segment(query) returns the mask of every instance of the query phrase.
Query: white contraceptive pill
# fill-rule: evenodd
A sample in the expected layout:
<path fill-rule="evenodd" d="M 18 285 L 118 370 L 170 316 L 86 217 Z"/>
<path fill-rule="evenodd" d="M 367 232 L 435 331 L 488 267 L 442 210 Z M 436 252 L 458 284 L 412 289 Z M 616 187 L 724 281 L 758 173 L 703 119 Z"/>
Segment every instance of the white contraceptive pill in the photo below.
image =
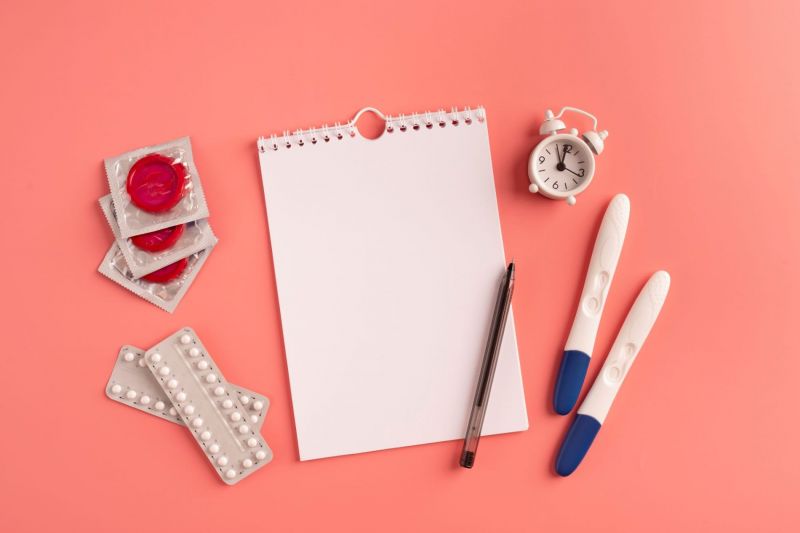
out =
<path fill-rule="evenodd" d="M 106 394 L 111 399 L 183 426 L 182 420 L 174 410 L 171 401 L 163 391 L 148 369 L 144 368 L 145 352 L 137 347 L 126 345 L 121 348 L 111 376 L 106 387 Z M 264 408 L 256 413 L 258 419 L 247 418 L 255 429 L 259 432 L 269 407 L 269 400 L 263 396 L 244 388 L 232 386 L 230 390 L 235 391 L 238 396 L 249 398 L 250 408 L 257 402 L 264 402 Z M 188 394 L 179 390 L 173 397 L 179 402 L 185 402 Z M 160 361 L 161 355 L 151 354 L 151 360 Z M 184 409 L 191 406 L 187 404 Z M 190 408 L 190 414 L 194 413 Z M 251 409 L 248 413 L 254 413 Z M 229 408 L 233 406 L 232 401 Z M 132 359 L 129 354 L 133 355 Z"/>
<path fill-rule="evenodd" d="M 256 428 L 250 426 L 243 416 L 249 412 L 241 402 L 239 393 L 224 377 L 194 331 L 189 328 L 183 328 L 146 352 L 149 370 L 182 419 L 220 477 L 226 484 L 234 484 L 270 462 L 274 455 Z M 202 370 L 191 364 L 194 358 L 190 352 L 192 347 L 198 348 L 202 358 L 208 362 L 208 369 Z M 195 408 L 192 414 L 186 414 L 183 410 L 189 403 Z M 184 392 L 187 399 L 180 403 L 176 397 L 178 392 Z M 178 381 L 178 389 L 173 389 L 168 386 L 170 380 Z M 230 409 L 223 406 L 224 399 L 230 399 L 232 403 Z M 161 358 L 155 362 L 150 356 L 157 352 Z M 167 375 L 162 375 L 161 368 L 170 368 Z M 250 447 L 251 439 L 255 439 L 255 446 Z M 243 466 L 247 460 L 250 467 Z M 232 414 L 239 413 L 238 417 Z"/>

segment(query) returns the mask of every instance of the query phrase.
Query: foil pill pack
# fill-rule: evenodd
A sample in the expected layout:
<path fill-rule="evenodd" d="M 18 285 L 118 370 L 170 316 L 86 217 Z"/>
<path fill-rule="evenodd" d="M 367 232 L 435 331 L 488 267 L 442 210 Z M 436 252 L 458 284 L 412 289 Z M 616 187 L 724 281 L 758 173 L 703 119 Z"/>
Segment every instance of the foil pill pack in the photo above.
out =
<path fill-rule="evenodd" d="M 265 396 L 232 384 L 225 379 L 216 362 L 191 328 L 185 327 L 161 341 L 147 351 L 130 345 L 123 345 L 117 356 L 105 393 L 110 399 L 183 426 L 189 431 L 222 481 L 228 485 L 234 485 L 269 463 L 273 457 L 272 451 L 260 433 L 270 402 Z"/>
<path fill-rule="evenodd" d="M 145 350 L 129 345 L 124 345 L 120 350 L 110 378 L 106 387 L 106 395 L 111 399 L 139 410 L 177 424 L 184 424 L 170 400 L 164 393 L 146 366 Z M 240 402 L 248 408 L 247 419 L 258 432 L 261 428 L 270 405 L 269 398 L 244 388 L 233 385 L 231 390 L 239 396 Z M 232 406 L 232 400 L 227 400 L 226 405 Z"/>

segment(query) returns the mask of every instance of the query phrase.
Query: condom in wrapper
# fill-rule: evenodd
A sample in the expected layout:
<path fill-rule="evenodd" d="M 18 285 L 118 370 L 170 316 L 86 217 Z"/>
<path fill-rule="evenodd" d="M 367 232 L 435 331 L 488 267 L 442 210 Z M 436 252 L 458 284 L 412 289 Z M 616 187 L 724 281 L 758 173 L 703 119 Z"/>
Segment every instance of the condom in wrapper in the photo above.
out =
<path fill-rule="evenodd" d="M 108 251 L 98 269 L 99 272 L 128 290 L 168 312 L 172 313 L 194 280 L 213 248 L 209 247 L 177 261 L 145 276 L 137 279 L 130 269 L 127 263 L 118 243 L 114 242 Z"/>
<path fill-rule="evenodd" d="M 121 237 L 114 210 L 111 195 L 107 195 L 99 200 L 100 206 L 113 233 L 130 271 L 135 278 L 141 278 L 204 249 L 212 247 L 217 243 L 217 238 L 213 233 L 207 219 L 203 219 L 158 230 L 126 239 Z"/>
<path fill-rule="evenodd" d="M 191 144 L 188 136 L 165 143 L 138 149 L 105 160 L 105 168 L 113 202 L 114 211 L 120 238 L 125 239 L 139 235 L 151 233 L 209 217 L 209 213 L 193 157 Z"/>

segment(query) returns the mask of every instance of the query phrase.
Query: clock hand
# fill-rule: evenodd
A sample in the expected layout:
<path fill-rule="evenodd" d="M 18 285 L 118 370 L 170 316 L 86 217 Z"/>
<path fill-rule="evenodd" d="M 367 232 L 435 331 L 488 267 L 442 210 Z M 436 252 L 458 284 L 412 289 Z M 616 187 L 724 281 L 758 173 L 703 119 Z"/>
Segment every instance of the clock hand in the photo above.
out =
<path fill-rule="evenodd" d="M 570 172 L 579 177 L 583 177 L 583 176 L 577 173 L 566 167 L 565 166 L 565 170 L 569 171 Z"/>
<path fill-rule="evenodd" d="M 558 151 L 558 146 L 556 143 L 556 149 L 558 158 L 558 162 L 556 166 L 557 171 L 561 171 L 565 170 L 565 166 L 563 162 L 563 158 L 565 157 L 566 153 L 566 151 L 562 147 L 562 152 L 560 155 Z"/>

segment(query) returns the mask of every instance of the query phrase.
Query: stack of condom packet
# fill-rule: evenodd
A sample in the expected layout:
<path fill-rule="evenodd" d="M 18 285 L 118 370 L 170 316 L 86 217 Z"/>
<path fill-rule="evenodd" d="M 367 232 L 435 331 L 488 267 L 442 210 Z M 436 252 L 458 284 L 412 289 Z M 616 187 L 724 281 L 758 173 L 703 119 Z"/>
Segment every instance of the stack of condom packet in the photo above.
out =
<path fill-rule="evenodd" d="M 99 265 L 99 272 L 144 299 L 169 312 L 173 312 L 193 281 L 218 240 L 208 222 L 208 210 L 188 136 L 158 145 L 141 148 L 104 160 L 110 194 L 98 200 L 115 240 Z"/>

